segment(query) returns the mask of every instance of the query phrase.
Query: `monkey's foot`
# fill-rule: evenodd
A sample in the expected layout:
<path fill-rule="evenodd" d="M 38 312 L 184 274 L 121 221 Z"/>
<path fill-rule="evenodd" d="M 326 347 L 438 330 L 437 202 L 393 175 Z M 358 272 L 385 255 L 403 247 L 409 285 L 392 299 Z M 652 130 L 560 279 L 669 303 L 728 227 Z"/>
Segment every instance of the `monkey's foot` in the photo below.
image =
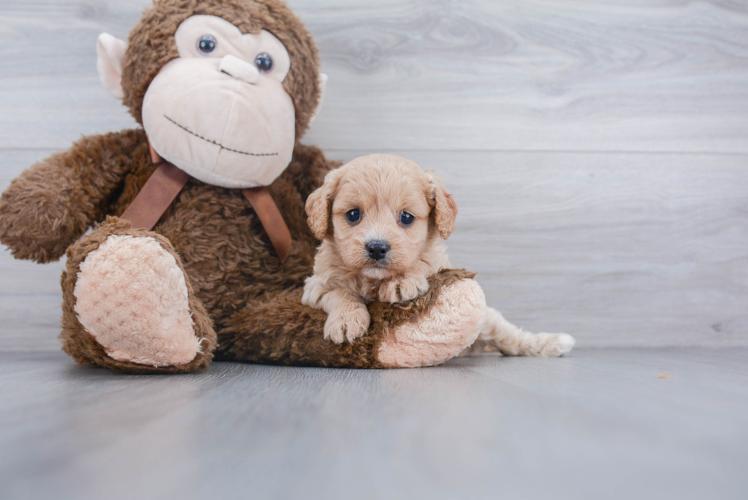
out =
<path fill-rule="evenodd" d="M 419 317 L 395 327 L 383 340 L 378 353 L 378 361 L 388 367 L 417 367 L 437 365 L 456 356 L 475 341 L 485 320 L 486 303 L 484 293 L 476 281 L 472 279 L 462 279 L 442 288 L 434 304 Z"/>
<path fill-rule="evenodd" d="M 125 234 L 109 235 L 97 249 L 89 253 L 81 264 L 74 290 L 76 314 L 81 325 L 103 348 L 107 355 L 117 361 L 155 367 L 163 367 L 189 364 L 202 350 L 196 334 L 189 304 L 188 288 L 184 273 L 173 255 L 165 249 L 152 237 L 137 237 Z"/>
<path fill-rule="evenodd" d="M 211 320 L 192 288 L 178 255 L 167 238 L 154 232 L 132 228 L 129 222 L 108 216 L 106 221 L 68 249 L 66 268 L 62 275 L 63 307 L 61 340 L 63 349 L 80 364 L 88 364 L 131 373 L 187 373 L 206 368 L 212 362 L 216 339 Z"/>

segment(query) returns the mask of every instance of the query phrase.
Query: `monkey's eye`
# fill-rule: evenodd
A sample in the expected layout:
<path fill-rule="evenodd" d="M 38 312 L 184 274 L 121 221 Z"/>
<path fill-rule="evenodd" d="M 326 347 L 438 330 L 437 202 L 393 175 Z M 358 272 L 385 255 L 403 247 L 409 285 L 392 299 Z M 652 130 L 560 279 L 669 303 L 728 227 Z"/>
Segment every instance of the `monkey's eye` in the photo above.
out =
<path fill-rule="evenodd" d="M 215 52 L 217 45 L 217 40 L 213 36 L 209 35 L 203 35 L 198 41 L 197 47 L 201 54 L 208 56 Z"/>
<path fill-rule="evenodd" d="M 348 211 L 345 215 L 349 223 L 354 224 L 358 223 L 360 221 L 361 217 L 361 210 L 359 209 L 355 209 Z"/>
<path fill-rule="evenodd" d="M 400 215 L 400 223 L 405 226 L 409 226 L 410 225 L 414 222 L 415 218 L 412 214 L 406 212 L 402 212 Z"/>
<path fill-rule="evenodd" d="M 255 59 L 255 64 L 259 71 L 264 72 L 268 72 L 272 69 L 273 65 L 273 61 L 271 57 L 266 53 L 260 53 Z"/>

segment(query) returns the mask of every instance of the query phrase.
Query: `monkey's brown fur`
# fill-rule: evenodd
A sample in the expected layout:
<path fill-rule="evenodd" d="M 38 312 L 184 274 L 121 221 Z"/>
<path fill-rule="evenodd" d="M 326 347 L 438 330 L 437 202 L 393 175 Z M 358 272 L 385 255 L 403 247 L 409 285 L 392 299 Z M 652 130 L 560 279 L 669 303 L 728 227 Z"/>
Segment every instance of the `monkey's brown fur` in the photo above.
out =
<path fill-rule="evenodd" d="M 300 297 L 305 277 L 310 276 L 317 242 L 307 226 L 304 205 L 311 192 L 321 185 L 327 172 L 340 164 L 326 160 L 319 148 L 296 144 L 292 162 L 269 189 L 292 234 L 293 244 L 288 259 L 281 264 L 258 218 L 241 192 L 190 180 L 151 232 L 131 229 L 129 223 L 116 218 L 124 212 L 156 168 L 151 163 L 147 138 L 143 130 L 131 130 L 83 138 L 67 151 L 36 164 L 12 182 L 0 199 L 0 239 L 17 258 L 46 262 L 57 260 L 67 251 L 67 269 L 63 276 L 63 349 L 79 363 L 101 366 L 128 372 L 190 372 L 209 366 L 211 358 L 284 364 L 370 368 L 381 367 L 376 357 L 378 346 L 394 325 L 419 318 L 435 303 L 439 288 L 472 275 L 452 270 L 434 276 L 430 293 L 409 304 L 372 306 L 373 330 L 354 344 L 336 345 L 323 340 L 324 314 L 301 304 Z M 207 339 L 197 357 L 187 365 L 156 368 L 112 359 L 80 323 L 75 312 L 75 285 L 82 261 L 111 235 L 151 236 L 176 259 L 185 276 L 196 336 Z M 160 68 L 177 55 L 173 36 L 180 23 L 194 14 L 221 16 L 246 32 L 270 31 L 285 44 L 293 64 L 284 85 L 295 103 L 297 138 L 305 131 L 319 98 L 317 49 L 301 22 L 279 0 L 159 0 L 132 32 L 123 75 L 124 102 L 140 122 L 143 95 Z M 87 229 L 98 224 L 96 230 L 81 239 Z"/>
<path fill-rule="evenodd" d="M 393 328 L 405 322 L 416 321 L 426 314 L 437 298 L 441 289 L 463 279 L 472 279 L 476 274 L 461 270 L 450 269 L 433 275 L 429 279 L 430 291 L 413 301 L 395 304 L 374 303 L 368 306 L 374 328 L 365 336 L 352 343 L 335 344 L 323 338 L 322 333 L 326 317 L 324 312 L 304 306 L 300 307 L 302 290 L 296 289 L 276 295 L 272 300 L 260 300 L 233 317 L 225 331 L 219 350 L 221 358 L 255 362 L 299 366 L 325 366 L 355 368 L 386 368 L 376 360 L 377 351 L 383 339 L 389 335 Z M 278 310 L 289 312 L 278 315 Z"/>

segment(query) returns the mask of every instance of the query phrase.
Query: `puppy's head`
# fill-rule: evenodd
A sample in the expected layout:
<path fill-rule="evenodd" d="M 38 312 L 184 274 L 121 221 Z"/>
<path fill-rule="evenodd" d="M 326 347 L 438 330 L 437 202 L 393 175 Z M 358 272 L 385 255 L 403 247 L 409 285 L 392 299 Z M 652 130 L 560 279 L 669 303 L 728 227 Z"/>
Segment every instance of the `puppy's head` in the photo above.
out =
<path fill-rule="evenodd" d="M 339 255 L 347 267 L 374 279 L 386 279 L 409 270 L 436 237 L 447 239 L 454 228 L 458 208 L 451 196 L 447 194 L 440 180 L 411 161 L 393 155 L 372 155 L 358 158 L 328 174 L 323 185 L 308 198 L 306 206 L 310 228 L 318 239 L 333 239 Z"/>

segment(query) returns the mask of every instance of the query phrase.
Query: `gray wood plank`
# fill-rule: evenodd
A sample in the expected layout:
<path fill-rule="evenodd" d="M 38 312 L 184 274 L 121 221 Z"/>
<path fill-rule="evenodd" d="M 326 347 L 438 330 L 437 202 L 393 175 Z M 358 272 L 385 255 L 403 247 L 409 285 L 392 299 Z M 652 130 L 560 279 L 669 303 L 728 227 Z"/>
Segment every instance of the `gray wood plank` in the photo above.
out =
<path fill-rule="evenodd" d="M 438 172 L 454 195 L 460 207 L 457 229 L 448 244 L 453 265 L 475 271 L 491 305 L 501 310 L 512 321 L 532 331 L 566 331 L 575 335 L 583 346 L 748 346 L 748 202 L 744 187 L 748 182 L 748 157 L 739 155 L 619 154 L 607 153 L 509 153 L 394 151 Z M 7 252 L 0 255 L 0 350 L 57 349 L 60 262 L 46 267 L 12 260 Z M 48 151 L 6 151 L 0 158 L 0 188 Z M 349 160 L 365 151 L 328 151 L 329 157 Z"/>
<path fill-rule="evenodd" d="M 744 349 L 633 349 L 625 350 L 579 350 L 562 359 L 498 358 L 462 359 L 434 369 L 379 371 L 281 368 L 223 363 L 213 365 L 205 374 L 185 376 L 125 376 L 102 370 L 75 366 L 61 354 L 0 354 L 0 494 L 4 499 L 183 498 L 404 498 L 643 499 L 743 499 L 748 485 L 745 469 L 748 464 L 748 351 Z"/>
<path fill-rule="evenodd" d="M 0 351 L 55 351 L 60 349 L 60 344 L 57 339 L 60 329 L 61 305 L 62 295 L 59 282 L 61 273 L 64 268 L 64 261 L 43 265 L 14 259 L 6 247 L 0 245 Z M 12 179 L 16 177 L 26 168 L 52 154 L 55 150 L 39 150 L 29 151 L 19 150 L 9 151 L 0 151 L 0 192 L 4 191 Z"/>
<path fill-rule="evenodd" d="M 548 0 L 429 2 L 424 0 L 371 2 L 332 0 L 294 0 L 289 3 L 306 22 L 320 46 L 324 69 L 331 77 L 325 108 L 307 139 L 328 149 L 427 149 L 748 152 L 748 15 L 745 2 L 665 0 L 643 2 L 582 0 L 555 2 Z M 132 126 L 132 118 L 99 86 L 95 70 L 95 40 L 101 30 L 124 38 L 148 1 L 64 0 L 25 0 L 0 2 L 0 34 L 13 41 L 0 62 L 0 148 L 64 147 L 81 133 L 102 132 Z"/>
<path fill-rule="evenodd" d="M 508 318 L 531 331 L 569 331 L 587 345 L 748 345 L 748 199 L 745 195 L 747 156 L 619 154 L 493 153 L 457 153 L 405 152 L 423 166 L 440 171 L 461 207 L 457 230 L 448 244 L 454 265 L 475 270 L 491 304 L 503 311 Z"/>
<path fill-rule="evenodd" d="M 106 92 L 100 84 L 96 71 L 96 42 L 99 32 L 107 31 L 123 39 L 138 20 L 145 6 L 151 3 L 146 1 L 33 1 L 0 1 L 0 33 L 6 39 L 12 41 L 0 62 L 0 121 L 3 138 L 0 142 L 0 148 L 35 148 L 42 147 L 63 148 L 82 135 L 133 127 L 135 123 L 123 106 Z"/>
<path fill-rule="evenodd" d="M 0 245 L 0 294 L 20 296 L 31 296 L 36 294 L 47 295 L 55 295 L 59 293 L 59 282 L 60 274 L 64 266 L 61 262 L 44 265 L 40 265 L 29 261 L 15 260 L 6 247 Z M 0 192 L 4 191 L 12 179 L 18 176 L 21 172 L 35 163 L 53 154 L 54 150 L 23 151 L 18 150 L 14 151 L 4 151 L 0 153 Z"/>

